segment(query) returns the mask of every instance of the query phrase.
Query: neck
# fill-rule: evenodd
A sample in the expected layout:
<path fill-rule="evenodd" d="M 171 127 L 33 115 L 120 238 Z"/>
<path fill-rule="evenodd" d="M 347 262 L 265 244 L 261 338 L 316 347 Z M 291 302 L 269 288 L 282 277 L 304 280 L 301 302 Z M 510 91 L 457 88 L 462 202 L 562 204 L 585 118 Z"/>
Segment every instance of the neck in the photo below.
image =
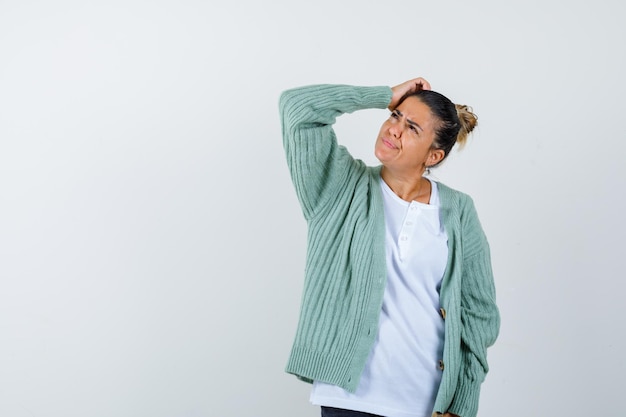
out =
<path fill-rule="evenodd" d="M 400 175 L 383 166 L 381 170 L 381 177 L 385 182 L 398 197 L 406 201 L 416 201 L 427 204 L 430 202 L 431 186 L 430 181 L 423 177 L 423 170 L 412 175 Z"/>

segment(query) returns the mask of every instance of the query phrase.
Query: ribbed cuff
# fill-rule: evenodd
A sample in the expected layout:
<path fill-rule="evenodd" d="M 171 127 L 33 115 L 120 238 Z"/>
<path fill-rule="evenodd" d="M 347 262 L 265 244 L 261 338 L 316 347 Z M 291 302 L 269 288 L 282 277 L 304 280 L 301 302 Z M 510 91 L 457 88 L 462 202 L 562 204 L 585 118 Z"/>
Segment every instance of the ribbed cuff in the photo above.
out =
<path fill-rule="evenodd" d="M 469 381 L 464 381 L 459 383 L 452 403 L 447 412 L 463 417 L 476 417 L 479 403 L 480 383 Z"/>

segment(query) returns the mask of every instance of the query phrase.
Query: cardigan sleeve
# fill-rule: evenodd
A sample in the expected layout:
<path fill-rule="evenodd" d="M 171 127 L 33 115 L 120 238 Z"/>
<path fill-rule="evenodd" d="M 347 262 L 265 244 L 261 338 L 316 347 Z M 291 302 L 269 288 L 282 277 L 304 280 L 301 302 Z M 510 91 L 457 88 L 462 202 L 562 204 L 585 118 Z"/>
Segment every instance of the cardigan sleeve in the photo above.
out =
<path fill-rule="evenodd" d="M 391 99 L 391 89 L 387 87 L 358 87 L 343 85 L 314 85 L 287 90 L 281 94 L 279 105 L 282 126 L 283 143 L 290 172 L 305 218 L 310 219 L 336 195 L 350 175 L 351 169 L 355 162 L 346 149 L 338 145 L 332 126 L 339 115 L 367 108 L 386 108 Z"/>
<path fill-rule="evenodd" d="M 472 200 L 468 197 L 462 220 L 463 246 L 463 268 L 461 288 L 461 368 L 456 392 L 452 403 L 448 411 L 463 417 L 474 417 L 477 413 L 480 387 L 488 371 L 487 354 L 487 348 L 495 343 L 500 328 L 500 315 L 496 304 L 495 287 L 491 264 L 489 246 L 479 221 Z"/>

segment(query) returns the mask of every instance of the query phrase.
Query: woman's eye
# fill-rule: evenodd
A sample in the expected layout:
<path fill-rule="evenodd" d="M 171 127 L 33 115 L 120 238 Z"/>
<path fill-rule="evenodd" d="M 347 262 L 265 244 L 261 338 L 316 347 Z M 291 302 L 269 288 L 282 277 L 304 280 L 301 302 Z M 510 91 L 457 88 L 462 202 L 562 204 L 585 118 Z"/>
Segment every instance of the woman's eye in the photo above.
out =
<path fill-rule="evenodd" d="M 398 113 L 394 111 L 394 112 L 391 113 L 391 118 L 398 119 L 399 117 Z"/>

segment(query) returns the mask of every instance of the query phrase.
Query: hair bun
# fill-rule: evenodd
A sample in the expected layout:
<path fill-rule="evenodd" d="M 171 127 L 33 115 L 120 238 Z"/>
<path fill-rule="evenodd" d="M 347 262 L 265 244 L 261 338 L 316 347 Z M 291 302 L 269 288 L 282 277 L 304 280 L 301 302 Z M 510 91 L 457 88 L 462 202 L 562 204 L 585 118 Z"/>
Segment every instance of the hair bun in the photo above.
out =
<path fill-rule="evenodd" d="M 477 124 L 477 116 L 473 112 L 472 108 L 466 105 L 455 104 L 455 105 L 461 126 L 457 138 L 457 143 L 462 146 L 466 143 L 469 134 L 473 131 Z"/>

